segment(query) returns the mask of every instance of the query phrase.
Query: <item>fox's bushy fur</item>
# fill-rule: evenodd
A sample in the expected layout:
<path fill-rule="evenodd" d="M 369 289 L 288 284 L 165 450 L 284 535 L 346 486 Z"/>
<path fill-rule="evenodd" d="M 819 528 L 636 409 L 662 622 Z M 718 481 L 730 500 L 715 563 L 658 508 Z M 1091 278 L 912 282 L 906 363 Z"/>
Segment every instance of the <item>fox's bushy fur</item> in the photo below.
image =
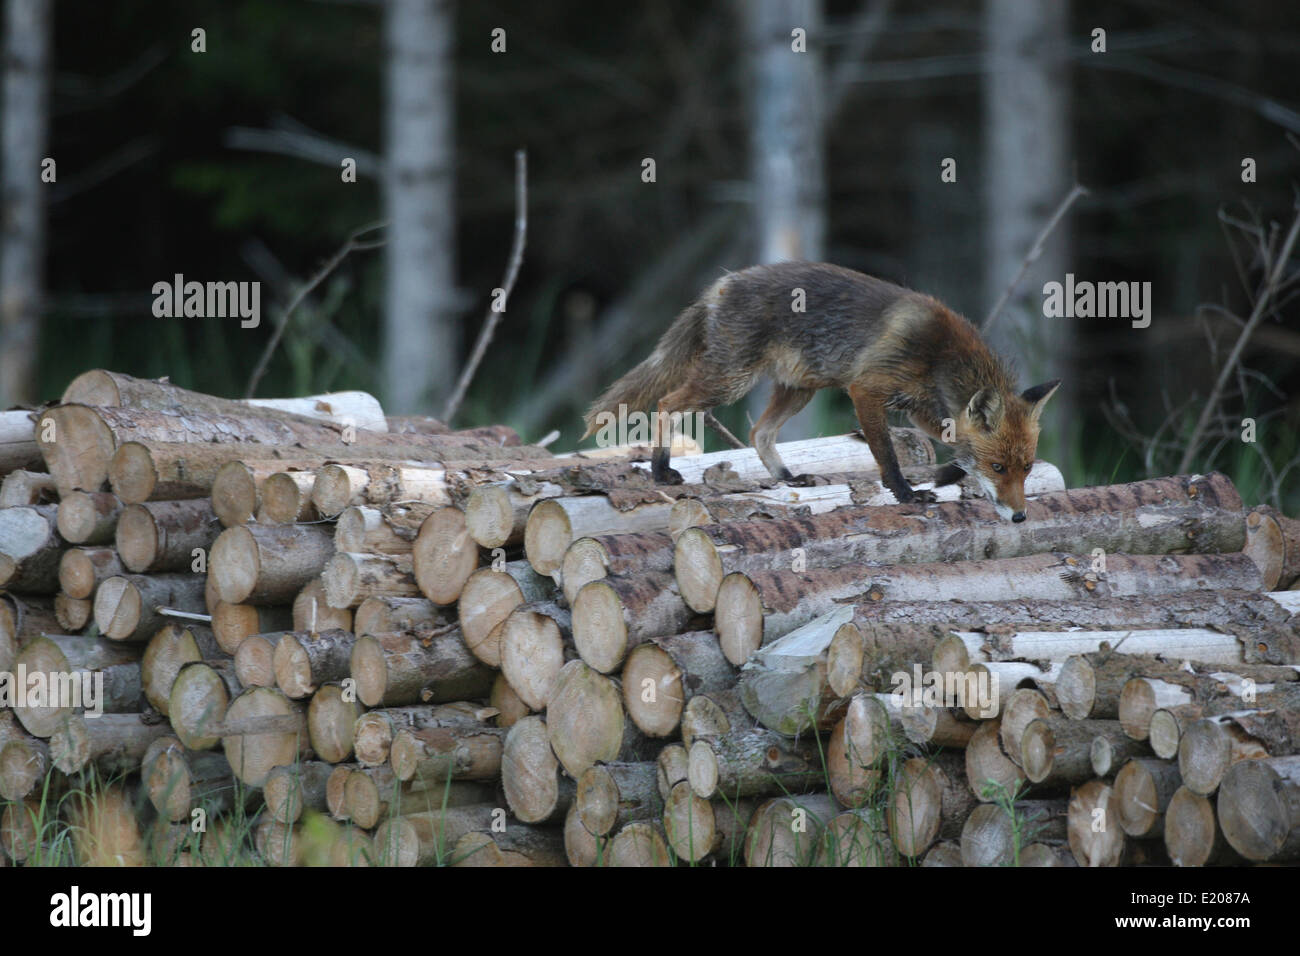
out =
<path fill-rule="evenodd" d="M 1010 369 L 985 344 L 974 327 L 934 298 L 857 272 L 824 263 L 791 262 L 753 267 L 722 277 L 679 315 L 650 356 L 607 389 L 586 413 L 587 434 L 594 432 L 600 413 L 641 410 L 657 402 L 654 472 L 659 481 L 680 480 L 668 465 L 669 437 L 657 431 L 670 413 L 702 411 L 739 400 L 765 375 L 774 381 L 773 399 L 749 435 L 767 469 L 779 480 L 795 480 L 773 447 L 781 425 L 805 406 L 819 388 L 843 388 L 849 393 L 865 437 L 881 469 L 882 480 L 900 501 L 934 500 L 933 492 L 915 492 L 902 476 L 887 429 L 886 410 L 904 410 L 918 427 L 954 448 L 954 463 L 940 470 L 935 484 L 950 483 L 970 472 L 1005 517 L 1024 519 L 1024 478 L 1036 452 L 1039 414 L 1059 381 L 1017 392 Z"/>

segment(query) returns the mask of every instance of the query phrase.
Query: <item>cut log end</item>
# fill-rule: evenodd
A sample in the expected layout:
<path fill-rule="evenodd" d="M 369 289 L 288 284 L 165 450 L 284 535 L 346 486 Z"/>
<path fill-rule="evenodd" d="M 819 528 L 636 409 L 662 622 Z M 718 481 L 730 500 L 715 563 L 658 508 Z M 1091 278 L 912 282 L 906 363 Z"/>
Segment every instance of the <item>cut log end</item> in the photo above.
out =
<path fill-rule="evenodd" d="M 412 558 L 416 582 L 424 595 L 438 605 L 449 605 L 457 601 L 467 581 L 479 564 L 479 547 L 466 530 L 464 512 L 458 507 L 444 507 L 431 512 L 421 525 L 412 549 Z"/>
<path fill-rule="evenodd" d="M 565 553 L 573 541 L 573 532 L 569 518 L 562 506 L 550 499 L 544 499 L 535 503 L 529 513 L 524 534 L 524 550 L 530 564 L 538 574 L 553 575 L 561 570 Z"/>
<path fill-rule="evenodd" d="M 594 581 L 584 587 L 573 604 L 573 632 L 575 645 L 582 659 L 601 673 L 609 673 L 617 668 L 627 654 L 628 636 L 622 600 L 616 590 L 603 581 Z"/>
<path fill-rule="evenodd" d="M 762 643 L 764 627 L 762 601 L 759 591 L 744 573 L 734 572 L 724 577 L 717 591 L 715 610 L 715 626 L 723 652 L 729 661 L 736 666 L 741 666 Z"/>
<path fill-rule="evenodd" d="M 679 535 L 674 545 L 674 571 L 682 599 L 691 609 L 699 613 L 708 613 L 714 610 L 720 584 L 724 576 L 724 570 L 717 548 L 707 534 L 698 528 L 688 528 Z"/>
<path fill-rule="evenodd" d="M 485 486 L 475 489 L 470 495 L 465 506 L 466 527 L 471 537 L 480 545 L 487 548 L 501 547 L 508 543 L 514 531 L 514 514 L 508 491 L 500 486 Z"/>

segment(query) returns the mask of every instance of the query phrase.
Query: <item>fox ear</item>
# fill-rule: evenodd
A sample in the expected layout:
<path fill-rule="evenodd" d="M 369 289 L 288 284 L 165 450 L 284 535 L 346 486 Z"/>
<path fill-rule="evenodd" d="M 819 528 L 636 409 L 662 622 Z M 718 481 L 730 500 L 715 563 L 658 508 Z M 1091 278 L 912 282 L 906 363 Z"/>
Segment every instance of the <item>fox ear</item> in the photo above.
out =
<path fill-rule="evenodd" d="M 1038 420 L 1046 403 L 1060 386 L 1061 380 L 1057 379 L 1043 384 L 1033 386 L 1025 390 L 1021 396 L 1024 400 L 1032 405 L 1031 420 L 1036 421 Z"/>
<path fill-rule="evenodd" d="M 964 411 L 965 416 L 973 423 L 988 431 L 996 430 L 1002 419 L 1003 409 L 1002 398 L 994 388 L 983 388 L 976 392 L 969 401 Z"/>

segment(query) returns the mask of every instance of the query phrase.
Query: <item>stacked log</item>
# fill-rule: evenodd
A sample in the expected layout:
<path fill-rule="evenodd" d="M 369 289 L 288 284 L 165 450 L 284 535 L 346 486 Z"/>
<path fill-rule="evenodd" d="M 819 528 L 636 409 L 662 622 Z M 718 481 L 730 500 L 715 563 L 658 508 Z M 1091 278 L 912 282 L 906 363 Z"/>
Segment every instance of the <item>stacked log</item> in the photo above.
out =
<path fill-rule="evenodd" d="M 1246 512 L 1229 479 L 1215 473 L 1066 491 L 1056 468 L 1034 464 L 1025 523 L 1003 522 L 970 480 L 943 489 L 935 504 L 894 504 L 862 439 L 849 435 L 781 446 L 793 470 L 819 476 L 805 489 L 775 484 L 750 449 L 675 458 L 685 484 L 656 487 L 635 454 L 554 456 L 500 427 L 456 433 L 431 420 L 388 420 L 368 396 L 319 396 L 283 404 L 233 402 L 99 370 L 76 379 L 58 406 L 0 417 L 0 531 L 0 672 L 21 671 L 65 696 L 18 695 L 0 686 L 0 853 L 12 863 L 31 858 L 41 797 L 64 792 L 78 857 L 335 865 L 899 865 L 1109 865 L 1170 860 L 1181 865 L 1300 860 L 1300 747 L 1300 592 L 1280 592 L 1296 575 L 1300 524 L 1269 510 Z M 892 434 L 909 481 L 923 485 L 935 456 L 918 432 Z M 137 786 L 158 821 L 142 825 L 125 795 Z M 97 789 L 96 775 L 122 777 L 124 789 Z M 196 813 L 208 824 L 201 840 L 188 838 Z"/>

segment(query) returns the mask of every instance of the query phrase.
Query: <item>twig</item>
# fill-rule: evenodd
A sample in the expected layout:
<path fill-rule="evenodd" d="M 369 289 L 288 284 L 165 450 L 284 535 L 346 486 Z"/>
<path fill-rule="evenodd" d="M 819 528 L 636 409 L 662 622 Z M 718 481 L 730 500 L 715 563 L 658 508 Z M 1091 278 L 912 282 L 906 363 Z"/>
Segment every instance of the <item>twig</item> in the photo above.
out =
<path fill-rule="evenodd" d="M 211 623 L 212 619 L 212 615 L 188 612 L 163 606 L 155 606 L 155 612 L 163 615 L 207 623 Z"/>
<path fill-rule="evenodd" d="M 1019 271 L 983 322 L 981 330 L 986 333 L 990 330 L 1002 312 L 1029 268 L 1042 254 L 1045 242 L 1068 210 L 1076 200 L 1088 194 L 1088 189 L 1076 182 L 1037 237 L 1023 260 Z"/>
<path fill-rule="evenodd" d="M 731 447 L 741 449 L 749 447 L 743 443 L 719 422 L 710 410 L 709 412 L 704 412 L 704 421 L 707 426 L 711 428 L 725 440 Z"/>
<path fill-rule="evenodd" d="M 1272 268 L 1255 302 L 1251 313 L 1223 367 L 1196 423 L 1176 473 L 1183 474 L 1187 472 L 1196 456 L 1211 414 L 1220 400 L 1222 393 L 1254 330 L 1266 313 L 1271 299 L 1278 287 L 1291 256 L 1293 248 L 1300 233 L 1300 205 L 1297 205 L 1295 218 Z"/>
<path fill-rule="evenodd" d="M 522 262 L 527 232 L 527 159 L 525 150 L 518 150 L 515 154 L 516 217 L 513 243 L 503 282 L 499 310 L 494 302 L 489 308 L 473 350 L 452 394 L 444 407 L 441 418 L 444 423 L 450 425 L 479 366 L 502 316 L 516 280 Z"/>
<path fill-rule="evenodd" d="M 377 222 L 360 228 L 351 234 L 343 245 L 296 293 L 284 310 L 276 329 L 266 346 L 249 380 L 244 397 L 249 399 L 253 396 L 274 352 L 280 341 L 294 311 L 308 295 L 337 268 L 350 252 L 377 248 L 385 245 L 386 239 L 359 241 L 359 236 L 385 226 L 387 222 Z"/>

